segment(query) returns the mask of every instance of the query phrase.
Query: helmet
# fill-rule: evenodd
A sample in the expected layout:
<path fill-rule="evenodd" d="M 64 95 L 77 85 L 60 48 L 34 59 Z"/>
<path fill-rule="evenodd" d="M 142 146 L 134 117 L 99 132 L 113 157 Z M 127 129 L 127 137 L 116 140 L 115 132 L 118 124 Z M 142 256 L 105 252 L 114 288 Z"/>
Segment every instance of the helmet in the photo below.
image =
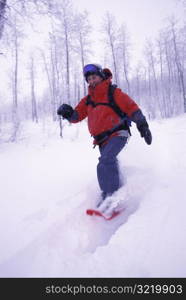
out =
<path fill-rule="evenodd" d="M 105 79 L 105 76 L 102 69 L 101 65 L 97 64 L 87 64 L 89 65 L 85 65 L 83 69 L 83 73 L 86 80 L 87 81 L 88 76 L 91 75 L 95 74 L 100 76 L 101 78 Z"/>

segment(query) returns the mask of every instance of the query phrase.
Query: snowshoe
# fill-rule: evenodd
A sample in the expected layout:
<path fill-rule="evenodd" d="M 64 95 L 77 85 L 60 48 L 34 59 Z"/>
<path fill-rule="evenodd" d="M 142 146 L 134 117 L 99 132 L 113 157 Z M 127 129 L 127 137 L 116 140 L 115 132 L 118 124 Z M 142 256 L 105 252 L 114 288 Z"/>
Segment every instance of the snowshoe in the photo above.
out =
<path fill-rule="evenodd" d="M 98 216 L 102 217 L 106 220 L 110 220 L 117 216 L 118 215 L 125 209 L 121 204 L 122 202 L 120 198 L 109 196 L 111 197 L 108 197 L 104 200 L 99 203 L 95 209 L 87 209 L 86 213 L 91 216 Z"/>

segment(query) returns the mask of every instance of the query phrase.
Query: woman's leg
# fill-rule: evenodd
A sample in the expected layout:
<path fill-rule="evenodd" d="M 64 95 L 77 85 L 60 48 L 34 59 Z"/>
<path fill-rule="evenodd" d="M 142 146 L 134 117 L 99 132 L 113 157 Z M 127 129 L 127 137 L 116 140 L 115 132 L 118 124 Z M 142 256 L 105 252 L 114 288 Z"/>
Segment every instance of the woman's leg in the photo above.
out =
<path fill-rule="evenodd" d="M 97 176 L 100 188 L 102 191 L 104 196 L 103 197 L 114 192 L 120 187 L 120 184 L 119 171 L 117 158 L 116 158 L 119 153 L 124 147 L 127 141 L 127 137 L 115 136 L 109 140 L 107 144 L 100 146 L 100 152 L 101 156 L 99 158 L 99 162 L 97 166 Z"/>

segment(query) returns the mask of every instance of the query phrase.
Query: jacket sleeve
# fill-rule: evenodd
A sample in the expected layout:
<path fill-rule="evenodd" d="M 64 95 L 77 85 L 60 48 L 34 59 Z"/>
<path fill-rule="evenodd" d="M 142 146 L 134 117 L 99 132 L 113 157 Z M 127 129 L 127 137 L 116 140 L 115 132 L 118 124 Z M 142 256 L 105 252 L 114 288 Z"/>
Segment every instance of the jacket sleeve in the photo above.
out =
<path fill-rule="evenodd" d="M 116 103 L 120 108 L 123 112 L 125 112 L 130 118 L 132 115 L 132 114 L 140 109 L 136 102 L 130 98 L 127 94 L 124 93 L 118 88 L 117 87 L 114 93 L 114 98 Z"/>
<path fill-rule="evenodd" d="M 72 123 L 76 123 L 81 121 L 87 117 L 87 107 L 86 102 L 87 96 L 83 98 L 82 98 L 78 104 L 75 108 L 72 116 L 69 121 Z"/>

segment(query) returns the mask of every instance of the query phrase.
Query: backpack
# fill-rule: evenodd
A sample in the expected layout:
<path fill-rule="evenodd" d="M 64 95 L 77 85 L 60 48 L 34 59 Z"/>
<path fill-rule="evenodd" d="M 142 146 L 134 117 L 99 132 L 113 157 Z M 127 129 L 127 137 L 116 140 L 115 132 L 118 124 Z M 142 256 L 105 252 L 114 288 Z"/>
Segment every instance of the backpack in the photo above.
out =
<path fill-rule="evenodd" d="M 122 111 L 118 105 L 116 103 L 114 99 L 114 92 L 117 87 L 117 85 L 115 84 L 110 84 L 108 90 L 108 102 L 100 102 L 96 103 L 93 101 L 92 100 L 90 95 L 87 96 L 86 105 L 92 105 L 94 108 L 99 105 L 103 105 L 111 107 L 120 118 L 124 120 L 123 127 L 122 129 L 128 130 L 128 131 L 131 136 L 130 128 L 131 124 L 131 120 L 127 115 L 126 113 Z"/>

